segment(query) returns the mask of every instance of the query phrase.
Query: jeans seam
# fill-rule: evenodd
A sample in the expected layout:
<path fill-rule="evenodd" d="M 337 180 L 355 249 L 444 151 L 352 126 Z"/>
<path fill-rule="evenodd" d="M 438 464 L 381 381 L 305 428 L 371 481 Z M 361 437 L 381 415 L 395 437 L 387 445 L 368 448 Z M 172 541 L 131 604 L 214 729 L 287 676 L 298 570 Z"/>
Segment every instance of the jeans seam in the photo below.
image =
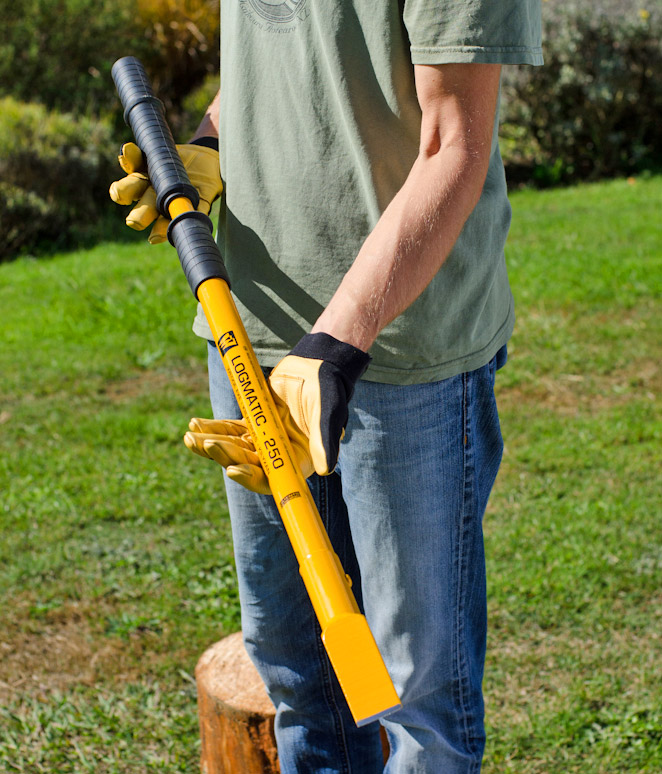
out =
<path fill-rule="evenodd" d="M 462 399 L 463 468 L 461 509 L 458 528 L 457 573 L 457 608 L 455 652 L 455 662 L 457 673 L 456 699 L 459 707 L 466 748 L 469 754 L 474 755 L 478 752 L 469 720 L 470 708 L 467 697 L 469 678 L 467 670 L 465 631 L 466 577 L 466 543 L 468 535 L 467 524 L 467 505 L 471 498 L 473 485 L 470 480 L 474 473 L 473 468 L 474 464 L 469 412 L 470 400 L 470 374 L 464 373 L 462 377 L 463 394 Z M 470 764 L 469 772 L 480 771 L 480 761 Z"/>
<path fill-rule="evenodd" d="M 342 755 L 342 771 L 338 774 L 351 774 L 350 758 L 340 710 L 335 697 L 333 687 L 333 678 L 330 667 L 330 663 L 319 634 L 319 627 L 315 616 L 315 634 L 317 649 L 320 661 L 325 697 L 330 710 L 336 732 L 336 739 Z M 327 531 L 329 526 L 328 521 L 329 508 L 328 503 L 328 487 L 326 481 L 318 476 L 317 481 L 319 488 L 319 497 L 318 502 L 320 516 Z"/>

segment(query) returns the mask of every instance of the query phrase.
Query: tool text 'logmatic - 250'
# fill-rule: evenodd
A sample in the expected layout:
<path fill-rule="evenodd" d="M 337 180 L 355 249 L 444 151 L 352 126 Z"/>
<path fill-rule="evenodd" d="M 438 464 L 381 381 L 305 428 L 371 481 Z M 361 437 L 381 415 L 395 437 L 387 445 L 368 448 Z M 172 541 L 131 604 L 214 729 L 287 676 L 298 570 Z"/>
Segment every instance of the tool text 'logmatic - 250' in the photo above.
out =
<path fill-rule="evenodd" d="M 239 383 L 239 389 L 256 428 L 260 427 L 267 423 L 267 418 L 252 383 L 250 376 L 242 359 L 242 353 L 240 352 L 228 359 Z M 274 438 L 269 438 L 264 441 L 265 451 L 274 469 L 278 469 L 284 464 L 280 450 Z M 231 345 L 228 349 L 232 349 Z"/>

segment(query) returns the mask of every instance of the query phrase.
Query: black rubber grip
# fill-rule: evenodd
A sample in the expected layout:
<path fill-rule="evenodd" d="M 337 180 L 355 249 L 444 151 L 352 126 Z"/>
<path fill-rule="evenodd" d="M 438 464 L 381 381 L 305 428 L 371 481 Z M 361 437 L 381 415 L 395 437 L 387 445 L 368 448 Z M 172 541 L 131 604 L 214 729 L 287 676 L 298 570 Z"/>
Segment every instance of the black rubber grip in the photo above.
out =
<path fill-rule="evenodd" d="M 184 196 L 197 208 L 199 201 L 198 191 L 190 182 L 176 147 L 166 120 L 164 106 L 154 94 L 142 64 L 135 57 L 124 57 L 114 63 L 111 73 L 125 111 L 124 116 L 132 130 L 137 143 L 147 160 L 148 175 L 157 194 L 157 207 L 165 217 L 169 218 L 168 205 L 173 198 Z M 183 269 L 192 291 L 197 298 L 198 286 L 207 279 L 220 278 L 230 285 L 229 277 L 213 235 L 213 224 L 207 215 L 193 210 L 177 216 L 169 225 L 167 236 L 176 249 Z"/>
<path fill-rule="evenodd" d="M 146 159 L 148 175 L 157 195 L 157 208 L 165 217 L 169 217 L 168 207 L 173 198 L 185 196 L 197 208 L 199 201 L 198 191 L 191 183 L 178 153 L 169 127 L 166 121 L 163 103 L 154 94 L 142 64 L 135 57 L 125 57 L 116 61 L 112 68 L 111 73 L 123 107 L 125 120 L 131 128 L 137 143 Z"/>
<path fill-rule="evenodd" d="M 168 238 L 176 249 L 184 272 L 193 293 L 197 297 L 197 291 L 201 283 L 210 278 L 220 278 L 230 285 L 229 276 L 212 233 L 212 222 L 205 214 L 191 211 L 183 213 L 171 221 L 168 230 Z"/>

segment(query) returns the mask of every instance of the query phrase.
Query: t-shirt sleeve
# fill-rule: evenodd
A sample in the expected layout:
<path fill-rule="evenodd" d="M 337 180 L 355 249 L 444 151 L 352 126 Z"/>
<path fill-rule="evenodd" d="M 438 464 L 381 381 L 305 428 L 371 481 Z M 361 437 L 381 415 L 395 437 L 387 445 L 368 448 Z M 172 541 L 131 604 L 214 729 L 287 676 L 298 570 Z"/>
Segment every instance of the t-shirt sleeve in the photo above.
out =
<path fill-rule="evenodd" d="M 541 65 L 543 61 L 541 43 L 541 0 L 405 0 L 404 21 L 410 39 L 412 62 L 416 64 L 472 63 Z"/>

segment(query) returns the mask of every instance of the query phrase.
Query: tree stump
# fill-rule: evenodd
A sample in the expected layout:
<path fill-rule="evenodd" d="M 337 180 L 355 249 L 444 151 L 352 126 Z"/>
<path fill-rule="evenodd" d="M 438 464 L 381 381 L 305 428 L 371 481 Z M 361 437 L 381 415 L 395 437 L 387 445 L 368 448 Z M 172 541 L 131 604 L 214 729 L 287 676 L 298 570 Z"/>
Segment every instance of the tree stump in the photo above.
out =
<path fill-rule="evenodd" d="M 280 773 L 273 727 L 275 712 L 261 679 L 245 651 L 241 633 L 237 633 L 223 639 L 212 646 L 201 656 L 195 671 L 198 693 L 198 703 L 201 737 L 201 774 L 276 774 Z"/>
<path fill-rule="evenodd" d="M 195 669 L 201 738 L 201 774 L 280 774 L 274 731 L 275 711 L 260 677 L 245 651 L 240 631 L 221 640 L 209 648 L 200 658 Z M 380 730 L 384 761 L 388 760 L 389 748 L 383 726 Z"/>

